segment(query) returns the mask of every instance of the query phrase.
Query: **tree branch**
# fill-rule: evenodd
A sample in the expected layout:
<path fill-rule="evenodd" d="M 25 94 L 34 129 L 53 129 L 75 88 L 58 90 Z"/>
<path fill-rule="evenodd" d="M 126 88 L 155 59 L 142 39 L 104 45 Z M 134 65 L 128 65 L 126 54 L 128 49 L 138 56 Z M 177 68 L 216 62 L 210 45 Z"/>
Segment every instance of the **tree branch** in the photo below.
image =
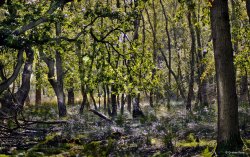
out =
<path fill-rule="evenodd" d="M 14 71 L 10 78 L 9 78 L 0 84 L 0 94 L 5 90 L 12 84 L 10 83 L 13 83 L 17 77 L 19 73 L 23 63 L 23 54 L 24 50 L 19 50 L 17 57 L 17 63 L 14 69 Z"/>

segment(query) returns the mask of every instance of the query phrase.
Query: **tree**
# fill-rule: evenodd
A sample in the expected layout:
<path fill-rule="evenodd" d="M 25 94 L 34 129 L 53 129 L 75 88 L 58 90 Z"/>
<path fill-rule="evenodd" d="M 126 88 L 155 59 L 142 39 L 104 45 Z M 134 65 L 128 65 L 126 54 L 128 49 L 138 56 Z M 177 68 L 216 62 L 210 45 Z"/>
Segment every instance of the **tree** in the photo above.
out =
<path fill-rule="evenodd" d="M 250 21 L 250 0 L 246 0 L 246 4 L 247 12 L 249 19 L 249 23 Z"/>
<path fill-rule="evenodd" d="M 240 137 L 239 129 L 238 114 L 238 104 L 236 92 L 236 82 L 234 66 L 233 61 L 233 52 L 231 38 L 229 19 L 228 6 L 228 0 L 215 0 L 211 2 L 211 22 L 213 43 L 215 62 L 216 73 L 217 89 L 218 115 L 218 126 L 217 145 L 216 152 L 220 155 L 224 155 L 225 151 L 237 151 L 242 149 L 243 143 Z"/>

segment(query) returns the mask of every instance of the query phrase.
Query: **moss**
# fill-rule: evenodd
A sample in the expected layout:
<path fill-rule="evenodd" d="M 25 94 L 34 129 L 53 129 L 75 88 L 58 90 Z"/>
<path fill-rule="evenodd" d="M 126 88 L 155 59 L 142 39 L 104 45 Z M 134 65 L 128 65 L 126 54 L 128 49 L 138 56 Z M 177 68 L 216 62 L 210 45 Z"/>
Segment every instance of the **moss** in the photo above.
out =
<path fill-rule="evenodd" d="M 36 145 L 32 148 L 28 150 L 26 156 L 30 157 L 37 156 L 45 156 L 43 155 L 39 155 L 39 154 L 52 155 L 59 154 L 67 151 L 73 146 L 69 143 L 67 143 L 68 141 L 60 136 L 56 134 L 51 134 L 47 136 L 46 137 L 45 141 L 42 142 Z"/>
<path fill-rule="evenodd" d="M 122 126 L 125 122 L 125 117 L 121 114 L 120 113 L 117 117 L 117 119 L 115 121 L 117 125 Z"/>
<path fill-rule="evenodd" d="M 10 157 L 8 155 L 0 154 L 0 157 Z"/>
<path fill-rule="evenodd" d="M 247 154 L 250 155 L 250 140 L 248 139 L 246 139 L 243 141 L 244 143 L 243 151 Z"/>
<path fill-rule="evenodd" d="M 205 147 L 207 148 L 205 149 L 204 150 L 201 154 L 201 156 L 206 157 L 212 157 L 214 153 L 212 152 L 210 152 L 209 147 Z"/>
<path fill-rule="evenodd" d="M 113 149 L 114 145 L 114 140 L 110 138 L 110 139 L 107 140 L 109 141 L 93 141 L 85 145 L 84 148 L 83 153 L 90 157 L 94 157 L 107 156 L 110 154 Z"/>
<path fill-rule="evenodd" d="M 177 147 L 191 147 L 202 146 L 215 147 L 216 145 L 216 141 L 214 140 L 209 141 L 205 140 L 201 140 L 199 142 L 193 141 L 191 142 L 187 141 L 181 141 L 176 143 Z"/>
<path fill-rule="evenodd" d="M 143 124 L 155 122 L 159 119 L 156 118 L 158 117 L 153 114 L 148 114 L 145 116 L 140 117 L 140 122 Z"/>

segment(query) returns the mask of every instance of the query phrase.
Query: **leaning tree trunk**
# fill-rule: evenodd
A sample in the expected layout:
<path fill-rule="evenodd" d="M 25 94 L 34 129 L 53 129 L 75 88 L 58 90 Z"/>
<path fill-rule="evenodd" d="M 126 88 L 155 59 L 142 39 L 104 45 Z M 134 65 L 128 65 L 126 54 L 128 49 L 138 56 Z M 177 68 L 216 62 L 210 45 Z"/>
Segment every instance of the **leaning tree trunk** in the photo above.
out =
<path fill-rule="evenodd" d="M 5 94 L 4 97 L 1 98 L 0 101 L 2 105 L 2 109 L 6 114 L 10 114 L 12 115 L 17 113 L 23 109 L 24 103 L 27 97 L 30 90 L 30 82 L 32 71 L 32 66 L 34 58 L 34 53 L 31 47 L 29 46 L 25 48 L 26 54 L 27 59 L 24 66 L 22 77 L 22 82 L 20 87 L 16 93 L 15 94 L 9 93 Z"/>
<path fill-rule="evenodd" d="M 4 81 L 0 83 L 0 94 L 4 92 L 3 91 L 7 90 L 11 84 L 15 81 L 18 76 L 18 75 L 23 64 L 23 51 L 25 50 L 21 49 L 23 50 L 19 50 L 17 56 L 17 63 L 14 69 L 14 71 L 12 75 L 11 74 L 10 78 L 6 79 L 8 78 L 4 78 Z M 0 71 L 2 71 L 3 66 L 0 65 Z M 2 77 L 5 77 L 3 76 L 5 75 L 1 74 Z"/>
<path fill-rule="evenodd" d="M 62 80 L 63 80 L 62 68 L 61 61 L 59 61 L 61 58 L 59 52 L 56 53 L 56 60 L 57 76 L 57 80 L 55 80 L 55 61 L 52 59 L 46 56 L 46 55 L 41 48 L 39 51 L 41 57 L 45 62 L 47 65 L 49 70 L 48 73 L 48 80 L 52 87 L 54 91 L 57 98 L 58 109 L 59 111 L 59 116 L 62 117 L 66 116 L 67 113 L 65 103 L 65 96 L 63 90 L 63 84 Z"/>
<path fill-rule="evenodd" d="M 212 2 L 211 13 L 211 20 L 213 43 L 215 61 L 217 90 L 218 112 L 218 128 L 217 145 L 216 152 L 220 155 L 224 155 L 225 151 L 237 151 L 242 149 L 243 143 L 240 137 L 239 129 L 238 114 L 238 102 L 236 92 L 236 80 L 234 67 L 233 60 L 233 52 L 231 38 L 229 19 L 228 6 L 228 0 L 215 0 Z"/>
<path fill-rule="evenodd" d="M 90 96 L 92 100 L 95 110 L 99 109 L 97 108 L 96 101 L 94 97 L 94 93 L 92 89 L 90 92 Z"/>

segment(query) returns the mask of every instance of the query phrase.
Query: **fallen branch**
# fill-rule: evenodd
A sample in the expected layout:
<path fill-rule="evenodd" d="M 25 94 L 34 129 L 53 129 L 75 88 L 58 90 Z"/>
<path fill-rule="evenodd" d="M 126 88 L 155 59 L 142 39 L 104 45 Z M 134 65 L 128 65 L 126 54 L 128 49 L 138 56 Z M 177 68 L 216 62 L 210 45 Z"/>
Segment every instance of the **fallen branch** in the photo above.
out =
<path fill-rule="evenodd" d="M 64 120 L 50 121 L 36 121 L 24 120 L 20 120 L 18 121 L 23 121 L 25 123 L 30 124 L 28 125 L 35 124 L 57 124 L 66 123 L 68 122 Z"/>
<path fill-rule="evenodd" d="M 112 120 L 105 115 L 93 109 L 88 110 L 90 111 L 97 115 L 101 118 L 110 122 L 114 122 Z"/>

